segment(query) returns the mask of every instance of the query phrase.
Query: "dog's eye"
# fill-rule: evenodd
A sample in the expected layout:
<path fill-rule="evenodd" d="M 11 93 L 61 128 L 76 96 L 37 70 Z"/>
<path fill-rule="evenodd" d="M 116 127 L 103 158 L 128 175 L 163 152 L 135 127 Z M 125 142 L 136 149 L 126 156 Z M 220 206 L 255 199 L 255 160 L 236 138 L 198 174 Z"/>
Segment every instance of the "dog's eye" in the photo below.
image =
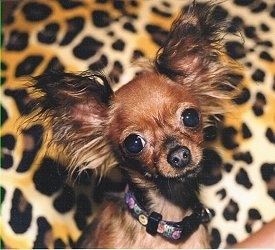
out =
<path fill-rule="evenodd" d="M 189 108 L 189 109 L 184 110 L 181 116 L 182 121 L 184 125 L 185 126 L 191 128 L 195 128 L 199 126 L 200 122 L 200 118 L 199 114 L 197 110 L 193 108 Z"/>
<path fill-rule="evenodd" d="M 136 154 L 140 153 L 143 149 L 145 145 L 145 141 L 140 135 L 134 134 L 130 134 L 124 141 L 123 143 L 124 147 L 128 153 L 132 154 Z"/>

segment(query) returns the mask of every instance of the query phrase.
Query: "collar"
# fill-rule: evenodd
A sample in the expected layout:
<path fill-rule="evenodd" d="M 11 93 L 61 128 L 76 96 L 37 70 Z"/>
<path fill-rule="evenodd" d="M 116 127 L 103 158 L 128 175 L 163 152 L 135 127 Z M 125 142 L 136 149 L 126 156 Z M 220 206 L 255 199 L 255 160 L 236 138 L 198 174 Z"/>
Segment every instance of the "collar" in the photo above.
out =
<path fill-rule="evenodd" d="M 197 208 L 195 208 L 192 214 L 183 218 L 183 220 L 179 222 L 174 222 L 162 220 L 162 215 L 156 212 L 153 212 L 150 214 L 141 207 L 138 203 L 133 193 L 129 189 L 125 196 L 125 201 L 129 210 L 133 217 L 139 221 L 142 225 L 146 227 L 146 231 L 150 234 L 153 235 L 159 234 L 171 240 L 178 240 L 187 238 L 198 228 L 200 224 L 208 223 L 211 219 L 212 215 L 209 209 L 202 207 L 201 205 Z"/>

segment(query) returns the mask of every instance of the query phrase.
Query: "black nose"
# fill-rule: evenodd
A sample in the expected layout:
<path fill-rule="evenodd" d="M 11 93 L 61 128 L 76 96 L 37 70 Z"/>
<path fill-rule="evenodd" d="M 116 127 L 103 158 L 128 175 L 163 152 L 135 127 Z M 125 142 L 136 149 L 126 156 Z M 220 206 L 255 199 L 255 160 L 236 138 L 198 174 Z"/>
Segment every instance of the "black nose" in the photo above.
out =
<path fill-rule="evenodd" d="M 171 150 L 168 155 L 167 160 L 168 162 L 172 167 L 181 168 L 185 167 L 190 162 L 191 156 L 190 150 L 186 147 L 178 147 L 176 148 Z"/>

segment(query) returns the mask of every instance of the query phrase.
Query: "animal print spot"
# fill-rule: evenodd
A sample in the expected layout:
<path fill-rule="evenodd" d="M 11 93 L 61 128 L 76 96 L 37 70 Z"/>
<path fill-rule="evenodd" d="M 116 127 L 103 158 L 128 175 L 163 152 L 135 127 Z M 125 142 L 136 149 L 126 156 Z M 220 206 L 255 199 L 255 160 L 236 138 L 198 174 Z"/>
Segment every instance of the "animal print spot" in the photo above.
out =
<path fill-rule="evenodd" d="M 25 4 L 22 9 L 23 11 L 24 17 L 25 15 L 26 20 L 33 22 L 41 21 L 49 17 L 52 12 L 52 10 L 48 5 L 36 2 L 29 2 Z"/>
<path fill-rule="evenodd" d="M 247 26 L 246 28 L 245 26 L 244 32 L 247 38 L 251 38 L 251 39 L 255 38 L 253 39 L 257 38 L 256 29 L 254 26 Z"/>
<path fill-rule="evenodd" d="M 163 46 L 164 42 L 167 38 L 168 34 L 168 31 L 164 30 L 159 26 L 155 25 L 146 25 L 146 30 L 152 38 L 153 42 L 155 42 L 159 47 Z"/>
<path fill-rule="evenodd" d="M 54 242 L 54 249 L 65 249 L 66 248 L 66 244 L 61 240 L 63 239 L 56 239 Z"/>
<path fill-rule="evenodd" d="M 52 240 L 52 228 L 51 226 L 45 217 L 38 217 L 37 220 L 38 232 L 36 238 L 34 242 L 33 249 L 48 249 Z"/>
<path fill-rule="evenodd" d="M 7 152 L 6 150 L 2 150 L 2 162 L 1 166 L 3 169 L 7 169 L 12 167 L 14 162 L 13 159 L 13 155 L 12 157 L 11 152 Z M 10 134 L 8 134 L 1 137 L 2 144 L 2 148 L 4 149 L 13 150 L 15 146 L 15 141 L 16 143 L 14 136 Z"/>
<path fill-rule="evenodd" d="M 228 234 L 226 238 L 226 241 L 228 245 L 232 245 L 237 243 L 237 240 L 233 234 Z"/>
<path fill-rule="evenodd" d="M 229 163 L 225 163 L 224 166 L 225 171 L 229 173 L 229 171 L 230 173 L 233 167 L 233 165 Z"/>
<path fill-rule="evenodd" d="M 244 104 L 245 103 L 249 100 L 251 95 L 250 96 L 250 92 L 249 89 L 245 88 L 243 88 L 240 94 L 236 96 L 233 100 L 233 102 L 234 102 L 238 105 Z"/>
<path fill-rule="evenodd" d="M 212 249 L 217 249 L 219 246 L 221 242 L 221 236 L 219 230 L 215 228 L 212 228 L 211 233 L 210 232 L 211 237 L 210 244 Z"/>
<path fill-rule="evenodd" d="M 234 59 L 240 59 L 244 57 L 245 57 L 245 51 L 244 46 L 240 43 L 236 41 L 229 41 L 231 42 L 226 42 L 225 47 L 228 54 L 228 55 Z"/>
<path fill-rule="evenodd" d="M 267 128 L 266 133 L 267 134 L 265 134 L 269 142 L 274 143 L 275 143 L 275 132 L 272 132 L 274 131 L 270 128 Z"/>
<path fill-rule="evenodd" d="M 23 140 L 24 149 L 22 158 L 18 165 L 17 169 L 16 170 L 17 172 L 22 173 L 28 171 L 32 164 L 37 154 L 37 153 L 40 149 L 42 144 L 42 139 L 41 141 L 42 135 L 44 130 L 42 125 L 35 125 L 27 129 L 22 130 Z"/>
<path fill-rule="evenodd" d="M 223 200 L 226 196 L 226 190 L 223 188 L 219 190 L 216 192 L 216 195 L 220 197 L 220 200 Z"/>
<path fill-rule="evenodd" d="M 270 13 L 270 16 L 274 18 L 275 18 L 275 5 L 273 5 L 273 7 Z"/>
<path fill-rule="evenodd" d="M 107 56 L 103 55 L 100 56 L 102 57 L 98 58 L 100 59 L 90 65 L 89 68 L 90 69 L 94 71 L 99 71 L 105 68 L 108 64 L 108 60 Z"/>
<path fill-rule="evenodd" d="M 119 61 L 115 61 L 112 69 L 109 76 L 111 80 L 112 79 L 115 83 L 119 82 L 119 78 L 120 76 L 123 72 L 123 66 Z"/>
<path fill-rule="evenodd" d="M 133 52 L 132 59 L 133 61 L 139 58 L 144 57 L 144 53 L 140 50 L 134 50 Z"/>
<path fill-rule="evenodd" d="M 115 34 L 114 31 L 108 31 L 107 35 L 111 37 L 114 37 Z"/>
<path fill-rule="evenodd" d="M 251 208 L 250 210 L 249 208 L 248 215 L 249 213 L 249 218 L 255 220 L 260 220 L 262 217 L 257 209 L 255 209 Z"/>
<path fill-rule="evenodd" d="M 226 220 L 232 220 L 237 221 L 237 215 L 239 211 L 239 207 L 238 205 L 234 200 L 230 199 L 229 203 L 228 203 L 223 212 L 223 215 Z"/>
<path fill-rule="evenodd" d="M 2 61 L 0 63 L 1 70 L 4 71 L 8 69 L 6 68 L 8 68 L 6 63 Z"/>
<path fill-rule="evenodd" d="M 81 6 L 83 6 L 83 3 L 80 1 L 74 1 L 62 0 L 58 0 L 59 4 L 63 7 L 61 8 L 67 9 L 71 9 Z"/>
<path fill-rule="evenodd" d="M 265 72 L 264 71 L 260 69 L 256 69 L 254 73 L 252 75 L 252 79 L 257 82 L 264 82 L 265 74 Z"/>
<path fill-rule="evenodd" d="M 272 56 L 267 52 L 266 51 L 262 51 L 259 56 L 260 56 L 260 58 L 269 62 L 274 62 L 274 60 Z"/>
<path fill-rule="evenodd" d="M 62 189 L 62 193 L 58 196 L 57 197 L 53 202 L 54 207 L 57 211 L 61 213 L 65 213 L 69 211 L 73 208 L 75 200 L 75 195 L 73 189 L 67 185 L 65 185 Z"/>
<path fill-rule="evenodd" d="M 252 10 L 253 13 L 258 13 L 263 11 L 267 8 L 267 4 L 264 2 L 258 2 L 258 6 L 253 7 Z"/>
<path fill-rule="evenodd" d="M 252 154 L 251 156 L 250 152 L 244 152 L 246 153 L 239 152 L 237 152 L 233 154 L 233 156 L 234 160 L 238 161 L 242 161 L 248 164 L 251 164 L 253 161 Z"/>
<path fill-rule="evenodd" d="M 23 194 L 19 189 L 15 189 L 14 194 L 13 192 L 12 205 L 10 214 L 11 216 L 9 222 L 11 228 L 15 233 L 20 234 L 26 232 L 29 227 L 31 223 L 32 215 L 32 206 L 27 200 Z"/>
<path fill-rule="evenodd" d="M 103 43 L 93 38 L 89 37 L 85 37 L 81 42 L 81 43 L 76 46 L 73 50 L 74 55 L 78 58 L 85 60 L 95 55 L 95 53 L 99 51 L 99 50 L 103 45 Z"/>
<path fill-rule="evenodd" d="M 204 140 L 207 141 L 214 141 L 217 137 L 218 133 L 217 131 L 217 127 L 215 126 L 209 126 L 205 128 L 204 129 Z"/>
<path fill-rule="evenodd" d="M 262 31 L 266 32 L 270 31 L 270 29 L 268 25 L 264 23 L 260 23 L 262 24 L 260 26 Z"/>
<path fill-rule="evenodd" d="M 256 0 L 234 0 L 234 3 L 237 5 L 242 6 L 246 6 L 251 4 Z"/>
<path fill-rule="evenodd" d="M 2 85 L 6 82 L 7 78 L 3 76 L 0 77 L 1 82 L 1 86 Z"/>
<path fill-rule="evenodd" d="M 248 215 L 248 219 L 245 225 L 245 230 L 246 228 L 247 233 L 251 233 L 252 231 L 252 227 L 256 220 L 260 220 L 262 217 L 257 209 L 251 208 L 250 210 L 249 208 Z"/>
<path fill-rule="evenodd" d="M 121 39 L 119 39 L 112 44 L 112 48 L 115 50 L 122 51 L 124 50 L 125 44 Z"/>
<path fill-rule="evenodd" d="M 53 72 L 51 71 L 59 72 L 63 72 L 65 70 L 65 66 L 62 64 L 58 58 L 59 57 L 53 57 L 49 62 L 44 72 Z"/>
<path fill-rule="evenodd" d="M 264 107 L 266 104 L 266 99 L 264 95 L 262 93 L 258 92 L 256 95 L 256 99 L 252 107 L 252 109 L 254 113 L 256 116 L 260 116 L 264 114 Z"/>
<path fill-rule="evenodd" d="M 222 177 L 222 160 L 220 156 L 213 150 L 209 149 L 205 149 L 203 153 L 204 157 L 203 155 L 204 162 L 203 160 L 203 170 L 201 175 L 202 175 L 201 179 L 203 184 L 208 186 L 209 185 L 213 185 L 220 181 Z"/>
<path fill-rule="evenodd" d="M 103 28 L 109 26 L 112 20 L 108 12 L 99 10 L 96 10 L 92 12 L 92 19 L 93 23 L 96 27 Z"/>
<path fill-rule="evenodd" d="M 16 68 L 15 75 L 17 77 L 23 76 L 27 76 L 31 75 L 43 60 L 43 56 L 39 55 L 29 55 L 31 56 L 27 56 L 21 63 L 20 61 Z"/>
<path fill-rule="evenodd" d="M 0 187 L 0 193 L 1 193 L 0 198 L 1 206 L 5 198 L 6 192 L 5 188 L 1 186 Z"/>
<path fill-rule="evenodd" d="M 237 16 L 233 17 L 233 18 L 230 23 L 230 25 L 227 30 L 228 30 L 228 32 L 234 33 L 238 32 L 238 31 L 243 29 L 244 23 L 243 19 L 241 17 Z"/>
<path fill-rule="evenodd" d="M 241 185 L 248 189 L 250 189 L 252 186 L 252 184 L 246 171 L 242 168 L 241 168 L 237 174 L 236 177 L 236 182 Z"/>
<path fill-rule="evenodd" d="M 39 41 L 39 42 L 47 44 L 51 44 L 55 42 L 57 38 L 57 34 L 59 30 L 59 24 L 55 23 L 49 23 L 51 24 L 47 24 L 43 30 L 38 32 L 37 36 Z"/>
<path fill-rule="evenodd" d="M 12 11 L 10 14 L 5 17 L 4 13 L 3 15 L 2 13 L 2 24 L 7 25 L 9 25 L 13 23 L 14 21 L 14 14 Z M 5 8 L 3 7 L 2 7 L 3 9 Z M 0 40 L 3 41 L 3 40 L 4 39 Z M 0 239 L 1 241 L 1 237 Z"/>
<path fill-rule="evenodd" d="M 33 176 L 33 180 L 36 188 L 41 193 L 49 196 L 61 189 L 68 174 L 67 169 L 63 166 L 49 158 L 44 158 L 40 166 Z"/>
<path fill-rule="evenodd" d="M 153 8 L 151 9 L 153 13 L 162 17 L 168 18 L 171 17 L 171 14 L 167 12 L 161 10 L 157 7 L 153 6 L 155 7 L 151 7 Z"/>
<path fill-rule="evenodd" d="M 264 163 L 261 167 L 261 171 L 262 179 L 266 182 L 268 195 L 271 196 L 275 201 L 275 163 Z"/>
<path fill-rule="evenodd" d="M 238 143 L 234 141 L 237 134 L 237 130 L 233 127 L 226 127 L 222 129 L 221 136 L 221 141 L 224 147 L 231 150 L 236 148 L 240 145 Z"/>
<path fill-rule="evenodd" d="M 1 122 L 1 126 L 6 122 L 8 118 L 8 114 L 6 110 L 2 105 L 1 103 L 1 120 L 0 118 Z"/>
<path fill-rule="evenodd" d="M 2 157 L 3 157 L 2 162 L 2 166 L 0 166 L 4 169 L 8 169 L 12 167 L 14 162 L 13 160 L 13 156 L 11 154 L 3 153 L 1 154 L 3 154 Z"/>
<path fill-rule="evenodd" d="M 77 227 L 81 230 L 85 228 L 87 225 L 87 217 L 91 214 L 92 210 L 90 202 L 88 198 L 84 195 L 81 195 L 81 194 L 77 197 L 76 206 L 76 212 L 74 218 L 76 222 Z"/>
<path fill-rule="evenodd" d="M 137 33 L 137 31 L 133 24 L 129 22 L 126 22 L 123 26 L 124 29 L 133 33 Z"/>
<path fill-rule="evenodd" d="M 267 47 L 272 48 L 273 47 L 273 43 L 271 41 L 265 40 L 267 41 L 258 41 L 257 44 Z M 264 52 L 263 57 L 265 57 L 265 53 Z M 268 54 L 267 57 L 271 56 L 267 53 Z"/>
<path fill-rule="evenodd" d="M 228 16 L 228 11 L 226 9 L 219 5 L 217 5 L 213 11 L 213 17 L 215 20 L 220 21 L 225 20 Z"/>
<path fill-rule="evenodd" d="M 1 137 L 2 147 L 3 148 L 7 148 L 9 150 L 13 150 L 15 146 L 16 141 L 13 135 L 11 134 L 7 134 Z"/>
<path fill-rule="evenodd" d="M 65 46 L 72 42 L 72 41 L 82 30 L 84 26 L 85 21 L 84 18 L 80 17 L 76 17 L 69 19 L 66 21 L 68 30 L 65 35 L 61 42 L 60 41 L 60 46 Z M 88 45 L 89 40 L 88 40 L 86 45 Z"/>
<path fill-rule="evenodd" d="M 139 5 L 138 1 L 135 0 L 133 0 L 130 2 L 131 6 L 133 6 L 133 7 L 138 7 Z M 163 3 L 164 5 L 167 6 L 167 3 L 165 3 L 165 2 Z M 166 4 L 166 5 L 165 4 Z"/>
<path fill-rule="evenodd" d="M 6 46 L 6 49 L 12 51 L 21 51 L 25 49 L 28 45 L 28 41 L 29 37 L 28 33 L 24 32 L 21 32 L 17 30 L 13 30 L 10 34 L 10 36 L 8 42 Z"/>
<path fill-rule="evenodd" d="M 113 7 L 116 9 L 121 10 L 125 10 L 125 2 L 121 1 L 114 1 L 113 3 Z"/>
<path fill-rule="evenodd" d="M 30 98 L 29 97 L 27 91 L 24 89 L 6 89 L 4 93 L 6 94 L 4 95 L 10 96 L 13 98 L 16 104 L 17 108 L 21 115 L 27 115 L 31 113 L 33 109 L 33 108 L 29 103 Z"/>
<path fill-rule="evenodd" d="M 252 137 L 252 134 L 250 130 L 246 124 L 244 122 L 242 125 L 242 135 L 244 139 L 247 139 Z"/>

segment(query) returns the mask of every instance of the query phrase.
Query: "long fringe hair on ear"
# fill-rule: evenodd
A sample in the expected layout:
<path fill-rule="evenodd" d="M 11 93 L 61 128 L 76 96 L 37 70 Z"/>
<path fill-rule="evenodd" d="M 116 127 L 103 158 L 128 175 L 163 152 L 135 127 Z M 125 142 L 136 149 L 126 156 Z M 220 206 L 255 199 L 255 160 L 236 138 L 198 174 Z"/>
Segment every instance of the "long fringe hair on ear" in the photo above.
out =
<path fill-rule="evenodd" d="M 33 78 L 31 87 L 32 103 L 36 110 L 33 114 L 32 118 L 43 122 L 42 123 L 50 130 L 52 135 L 50 140 L 49 147 L 56 150 L 57 154 L 62 153 L 64 157 L 60 158 L 67 158 L 69 168 L 72 172 L 76 169 L 80 169 L 80 171 L 87 169 L 98 169 L 100 174 L 104 174 L 110 169 L 117 164 L 116 160 L 109 145 L 110 144 L 106 135 L 106 126 L 108 119 L 108 109 L 113 92 L 105 76 L 100 73 L 85 72 L 80 74 L 76 74 L 60 72 L 51 72 Z"/>
<path fill-rule="evenodd" d="M 209 122 L 209 116 L 213 116 L 218 117 L 225 112 L 225 108 L 231 106 L 230 100 L 232 99 L 236 85 L 235 74 L 240 75 L 241 71 L 240 66 L 226 55 L 224 48 L 224 41 L 227 34 L 227 28 L 228 24 L 223 20 L 217 20 L 217 15 L 215 15 L 215 8 L 218 4 L 216 0 L 209 3 L 200 3 L 193 1 L 189 8 L 183 9 L 179 16 L 173 23 L 167 39 L 163 46 L 159 50 L 155 59 L 155 66 L 158 72 L 165 75 L 189 89 L 197 96 L 200 102 L 205 121 Z"/>

